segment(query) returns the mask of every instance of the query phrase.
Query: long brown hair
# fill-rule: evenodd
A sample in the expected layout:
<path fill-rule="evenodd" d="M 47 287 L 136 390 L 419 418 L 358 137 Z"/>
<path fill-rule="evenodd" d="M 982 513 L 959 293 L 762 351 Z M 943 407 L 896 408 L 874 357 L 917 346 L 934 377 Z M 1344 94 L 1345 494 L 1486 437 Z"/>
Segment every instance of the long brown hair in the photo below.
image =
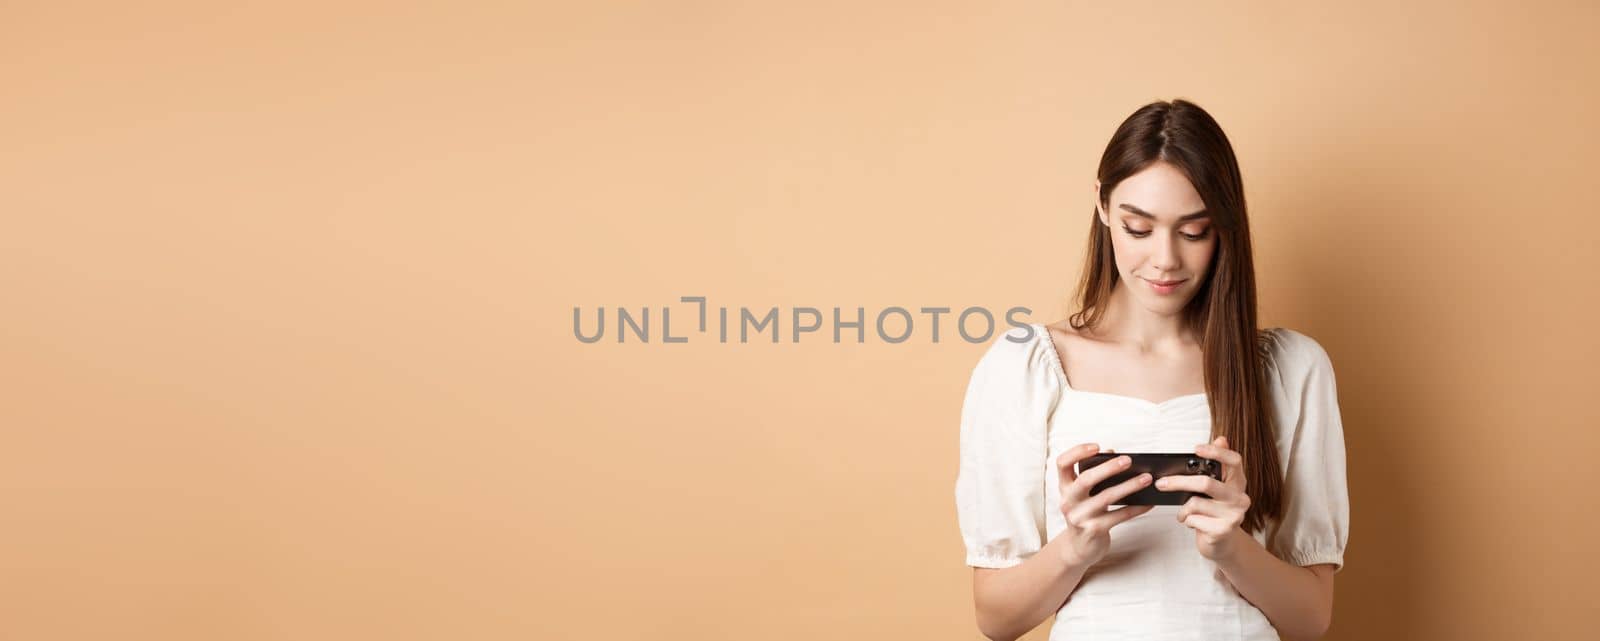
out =
<path fill-rule="evenodd" d="M 1199 106 L 1181 99 L 1151 103 L 1138 109 L 1119 126 L 1105 149 L 1098 168 L 1100 208 L 1109 209 L 1109 195 L 1121 181 L 1158 161 L 1170 163 L 1185 175 L 1202 198 L 1219 240 L 1206 279 L 1182 314 L 1185 327 L 1201 338 L 1205 386 L 1212 419 L 1212 438 L 1226 436 L 1230 448 L 1242 454 L 1250 504 L 1243 526 L 1248 532 L 1265 528 L 1265 520 L 1281 518 L 1283 483 L 1264 375 L 1269 337 L 1258 330 L 1254 272 L 1246 204 L 1238 165 L 1230 143 L 1217 122 Z M 1092 216 L 1085 268 L 1076 293 L 1077 310 L 1068 321 L 1076 329 L 1097 327 L 1119 276 L 1114 260 L 1109 226 L 1100 223 L 1097 210 Z"/>

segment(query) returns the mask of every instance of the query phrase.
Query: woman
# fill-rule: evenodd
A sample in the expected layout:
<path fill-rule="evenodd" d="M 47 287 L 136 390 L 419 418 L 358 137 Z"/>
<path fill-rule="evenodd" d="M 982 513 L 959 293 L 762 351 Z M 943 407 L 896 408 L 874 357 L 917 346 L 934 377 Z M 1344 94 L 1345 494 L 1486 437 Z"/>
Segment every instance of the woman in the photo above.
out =
<path fill-rule="evenodd" d="M 973 573 L 978 626 L 989 639 L 1015 639 L 1054 613 L 1051 640 L 1164 639 L 1316 639 L 1331 622 L 1334 574 L 1341 568 L 1349 530 L 1342 427 L 1330 358 L 1316 341 L 1290 329 L 1258 330 L 1251 244 L 1240 172 L 1229 141 L 1210 115 L 1189 101 L 1177 100 L 1142 106 L 1117 129 L 1100 161 L 1087 259 L 1077 296 L 1078 310 L 1066 320 L 1004 335 L 993 342 L 972 372 L 962 412 L 956 497 L 960 527 Z M 1180 506 L 1111 506 L 1151 482 L 1148 473 L 1091 496 L 1094 485 L 1127 466 L 1127 456 L 1076 473 L 1076 463 L 1101 450 L 1117 452 L 1191 452 L 1222 463 L 1222 481 L 1199 475 L 1163 477 L 1157 490 L 1203 492 Z"/>

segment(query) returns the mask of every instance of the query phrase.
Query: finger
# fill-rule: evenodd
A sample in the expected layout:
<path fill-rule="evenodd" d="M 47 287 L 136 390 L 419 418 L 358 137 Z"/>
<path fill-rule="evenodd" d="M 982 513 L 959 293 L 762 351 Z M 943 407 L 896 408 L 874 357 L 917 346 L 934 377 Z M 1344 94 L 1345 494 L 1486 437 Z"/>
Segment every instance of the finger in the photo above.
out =
<path fill-rule="evenodd" d="M 1196 453 L 1203 456 L 1217 460 L 1226 466 L 1242 466 L 1242 455 L 1218 443 L 1226 441 L 1223 437 L 1218 437 L 1217 441 L 1210 444 L 1204 444 L 1196 446 Z"/>
<path fill-rule="evenodd" d="M 1219 501 L 1198 496 L 1194 496 L 1187 500 L 1180 508 L 1178 515 L 1180 521 L 1186 516 L 1193 514 L 1223 518 L 1227 518 L 1226 511 L 1229 509 L 1227 505 Z"/>
<path fill-rule="evenodd" d="M 1195 450 L 1197 454 L 1220 462 L 1222 466 L 1221 475 L 1223 481 L 1230 484 L 1241 486 L 1245 486 L 1245 474 L 1241 455 L 1221 444 L 1226 443 L 1225 437 L 1219 437 L 1211 444 L 1198 445 Z"/>
<path fill-rule="evenodd" d="M 1121 482 L 1095 495 L 1083 502 L 1079 509 L 1086 511 L 1080 515 L 1086 518 L 1092 518 L 1109 509 L 1111 505 L 1149 485 L 1151 478 L 1150 473 L 1142 473 L 1132 478 Z"/>
<path fill-rule="evenodd" d="M 1158 490 L 1167 491 L 1186 491 L 1203 493 L 1214 499 L 1223 499 L 1227 498 L 1237 491 L 1211 477 L 1202 475 L 1169 475 L 1156 480 L 1155 486 Z"/>
<path fill-rule="evenodd" d="M 1058 480 L 1063 486 L 1075 480 L 1077 476 L 1074 466 L 1077 462 L 1099 451 L 1099 445 L 1092 443 L 1082 443 L 1069 448 L 1057 457 L 1055 464 L 1058 470 Z"/>
<path fill-rule="evenodd" d="M 1196 514 L 1191 514 L 1180 519 L 1180 523 L 1192 529 L 1216 536 L 1221 536 L 1226 534 L 1230 526 L 1223 520 L 1216 517 Z"/>
<path fill-rule="evenodd" d="M 1135 505 L 1109 511 L 1104 515 L 1091 519 L 1095 527 L 1105 530 L 1109 530 L 1114 526 L 1146 513 L 1154 507 L 1150 505 Z"/>
<path fill-rule="evenodd" d="M 1093 467 L 1081 471 L 1070 487 L 1063 490 L 1063 497 L 1070 493 L 1076 500 L 1082 500 L 1090 496 L 1094 487 L 1112 476 L 1126 471 L 1131 465 L 1131 457 L 1123 455 L 1115 457 Z"/>

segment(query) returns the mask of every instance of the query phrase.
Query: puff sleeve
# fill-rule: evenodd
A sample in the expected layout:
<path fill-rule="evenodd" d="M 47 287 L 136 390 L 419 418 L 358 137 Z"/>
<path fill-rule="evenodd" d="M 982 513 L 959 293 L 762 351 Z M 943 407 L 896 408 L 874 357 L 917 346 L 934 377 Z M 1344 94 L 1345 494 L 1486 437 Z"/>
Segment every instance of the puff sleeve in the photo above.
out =
<path fill-rule="evenodd" d="M 1048 459 L 1047 424 L 1061 392 L 1054 373 L 1053 347 L 1038 333 L 1049 330 L 1033 325 L 1031 339 L 1018 343 L 1024 332 L 1007 332 L 992 342 L 971 373 L 960 415 L 959 468 L 955 484 L 957 515 L 966 551 L 966 565 L 1000 569 L 1017 565 L 1041 549 L 1046 539 L 1046 484 L 1051 478 L 1045 473 L 1053 467 Z"/>
<path fill-rule="evenodd" d="M 1299 566 L 1334 563 L 1336 572 L 1341 569 L 1349 532 L 1349 502 L 1347 485 L 1344 435 L 1332 363 L 1326 351 L 1311 337 L 1283 329 L 1285 365 L 1280 383 L 1283 394 L 1279 398 L 1280 403 L 1287 401 L 1288 411 L 1279 413 L 1278 444 L 1285 475 L 1284 513 L 1269 541 L 1269 550 L 1281 559 Z"/>

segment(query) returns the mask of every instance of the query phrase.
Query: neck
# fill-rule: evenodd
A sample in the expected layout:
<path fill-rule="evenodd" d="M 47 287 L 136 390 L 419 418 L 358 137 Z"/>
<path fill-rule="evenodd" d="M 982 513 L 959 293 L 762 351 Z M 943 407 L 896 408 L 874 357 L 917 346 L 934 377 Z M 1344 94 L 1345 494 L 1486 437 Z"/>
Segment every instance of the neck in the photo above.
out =
<path fill-rule="evenodd" d="M 1097 332 L 1106 339 L 1141 353 L 1176 354 L 1199 343 L 1184 325 L 1182 310 L 1168 314 L 1157 313 L 1145 308 L 1136 301 L 1129 291 L 1130 284 L 1120 281 L 1113 287 L 1102 322 L 1103 331 Z"/>

